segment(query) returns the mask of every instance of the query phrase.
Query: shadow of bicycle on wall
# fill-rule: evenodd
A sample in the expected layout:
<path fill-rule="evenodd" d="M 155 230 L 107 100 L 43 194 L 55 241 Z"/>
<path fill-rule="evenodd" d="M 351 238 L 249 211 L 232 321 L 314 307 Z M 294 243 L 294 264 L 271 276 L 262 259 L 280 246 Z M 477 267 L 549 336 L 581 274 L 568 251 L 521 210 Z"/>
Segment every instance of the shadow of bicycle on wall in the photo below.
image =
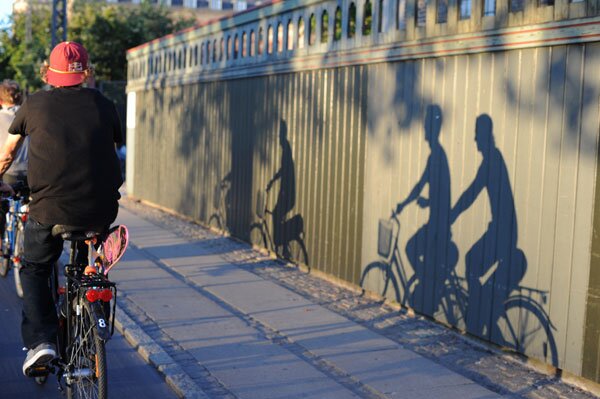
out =
<path fill-rule="evenodd" d="M 490 318 L 489 323 L 481 322 L 479 333 L 474 335 L 490 338 L 492 342 L 516 352 L 523 353 L 542 359 L 554 366 L 558 366 L 558 351 L 554 336 L 556 329 L 544 307 L 548 301 L 548 291 L 518 285 L 514 287 L 508 297 Z M 368 264 L 363 270 L 360 281 L 361 287 L 382 297 L 391 299 L 405 308 L 424 314 L 419 308 L 415 307 L 415 288 L 420 283 L 416 274 L 409 275 L 410 269 L 405 268 L 405 262 L 399 245 L 400 223 L 395 215 L 391 218 L 380 220 L 378 230 L 378 253 L 379 259 Z M 447 276 L 436 296 L 438 298 L 434 306 L 434 312 L 426 315 L 464 331 L 467 325 L 466 313 L 470 300 L 465 277 L 459 276 L 451 266 L 447 272 L 442 273 Z M 482 286 L 490 286 L 493 282 L 492 273 L 479 278 Z M 496 271 L 499 265 L 493 265 L 492 270 Z"/>
<path fill-rule="evenodd" d="M 305 234 L 304 221 L 303 217 L 298 213 L 288 218 L 289 214 L 293 211 L 296 201 L 296 183 L 294 162 L 290 143 L 287 136 L 287 123 L 281 119 L 279 129 L 279 143 L 282 149 L 280 166 L 265 188 L 257 193 L 256 204 L 256 214 L 259 220 L 249 226 L 249 239 L 252 244 L 274 252 L 279 256 L 296 264 L 301 264 L 309 267 L 309 258 L 304 238 Z M 274 206 L 269 208 L 269 194 L 277 181 L 279 185 Z M 270 225 L 266 215 L 272 216 Z"/>
<path fill-rule="evenodd" d="M 501 153 L 494 143 L 492 119 L 484 114 L 477 117 L 475 140 L 483 158 L 475 178 L 453 207 L 449 206 L 450 190 L 450 176 L 444 152 L 437 140 L 441 129 L 441 110 L 436 106 L 428 106 L 425 124 L 425 136 L 432 150 L 422 177 L 405 200 L 400 202 L 390 218 L 379 220 L 377 245 L 378 259 L 363 268 L 360 283 L 362 288 L 393 300 L 401 305 L 506 348 L 544 360 L 558 367 L 558 353 L 554 336 L 555 327 L 544 307 L 547 303 L 548 292 L 520 285 L 527 268 L 527 260 L 524 252 L 517 246 L 518 232 L 515 206 L 507 168 Z M 465 210 L 469 208 L 484 188 L 491 204 L 492 219 L 483 235 L 465 255 L 466 271 L 465 276 L 459 276 L 455 269 L 460 255 L 449 228 Z M 401 226 L 399 215 L 407 204 L 414 201 L 423 208 L 430 207 L 430 220 L 407 240 L 406 248 L 400 249 Z M 421 193 L 425 185 L 429 185 L 429 198 L 422 198 Z"/>

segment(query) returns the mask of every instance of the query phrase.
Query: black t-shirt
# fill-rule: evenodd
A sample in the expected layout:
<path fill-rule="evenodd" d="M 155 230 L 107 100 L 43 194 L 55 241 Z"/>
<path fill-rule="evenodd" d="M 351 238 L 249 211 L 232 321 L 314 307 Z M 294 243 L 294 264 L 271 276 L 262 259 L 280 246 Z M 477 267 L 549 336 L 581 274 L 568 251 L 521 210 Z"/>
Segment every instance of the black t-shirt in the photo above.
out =
<path fill-rule="evenodd" d="M 30 96 L 17 113 L 8 133 L 26 135 L 30 137 L 29 151 L 28 180 L 31 190 L 30 216 L 42 224 L 64 224 L 83 227 L 106 226 L 115 220 L 118 210 L 119 188 L 123 182 L 114 143 L 122 141 L 121 125 L 114 104 L 95 89 L 72 87 L 38 92 Z"/>

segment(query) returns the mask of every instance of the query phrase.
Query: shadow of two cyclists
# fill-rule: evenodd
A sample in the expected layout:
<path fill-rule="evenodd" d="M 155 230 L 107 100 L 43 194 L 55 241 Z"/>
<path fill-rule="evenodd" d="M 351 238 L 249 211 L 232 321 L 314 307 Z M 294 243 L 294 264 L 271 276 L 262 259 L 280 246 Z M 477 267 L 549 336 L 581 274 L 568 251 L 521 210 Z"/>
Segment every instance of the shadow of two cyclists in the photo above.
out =
<path fill-rule="evenodd" d="M 389 298 L 388 289 L 393 286 L 396 302 L 476 335 L 518 350 L 527 348 L 528 342 L 537 340 L 544 342 L 540 350 L 545 358 L 550 356 L 553 364 L 557 361 L 551 322 L 541 303 L 532 297 L 544 292 L 519 286 L 527 268 L 527 260 L 523 251 L 517 247 L 518 233 L 515 205 L 508 170 L 500 150 L 495 146 L 492 118 L 486 114 L 479 115 L 475 122 L 475 144 L 482 157 L 475 178 L 451 207 L 450 182 L 450 168 L 444 149 L 439 140 L 442 123 L 442 114 L 439 105 L 429 105 L 427 109 L 424 125 L 424 137 L 431 149 L 423 173 L 406 198 L 398 204 L 389 219 L 379 220 L 378 253 L 380 259 L 366 266 L 361 277 L 360 286 Z M 463 212 L 470 208 L 484 190 L 488 196 L 492 216 L 486 230 L 465 254 L 465 277 L 459 277 L 456 272 L 460 252 L 452 237 L 451 227 Z M 407 239 L 404 254 L 411 269 L 404 267 L 403 254 L 399 247 L 400 227 L 399 216 L 411 202 L 415 202 L 422 208 L 429 208 L 429 220 Z M 421 194 L 426 184 L 429 188 L 429 198 L 423 198 Z M 545 332 L 545 339 L 538 340 L 538 331 Z"/>

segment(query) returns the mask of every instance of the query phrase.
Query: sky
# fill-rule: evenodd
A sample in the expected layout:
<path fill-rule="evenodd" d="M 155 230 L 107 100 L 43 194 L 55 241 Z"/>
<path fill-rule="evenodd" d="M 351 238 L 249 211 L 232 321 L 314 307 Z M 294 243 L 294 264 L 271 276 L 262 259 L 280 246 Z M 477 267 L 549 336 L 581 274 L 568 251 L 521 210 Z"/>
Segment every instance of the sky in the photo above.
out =
<path fill-rule="evenodd" d="M 12 12 L 12 5 L 13 1 L 11 0 L 0 0 L 0 26 L 4 26 L 8 22 L 8 18 Z"/>

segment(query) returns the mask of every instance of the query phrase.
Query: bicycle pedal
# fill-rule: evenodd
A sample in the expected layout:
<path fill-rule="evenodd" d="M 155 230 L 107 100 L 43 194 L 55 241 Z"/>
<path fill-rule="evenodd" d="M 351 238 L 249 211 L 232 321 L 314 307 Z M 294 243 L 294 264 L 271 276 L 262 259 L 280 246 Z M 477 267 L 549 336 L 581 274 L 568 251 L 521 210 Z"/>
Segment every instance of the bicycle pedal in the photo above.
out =
<path fill-rule="evenodd" d="M 27 372 L 27 376 L 30 377 L 40 377 L 47 376 L 50 372 L 50 367 L 46 365 L 42 366 L 39 366 L 30 368 Z"/>

